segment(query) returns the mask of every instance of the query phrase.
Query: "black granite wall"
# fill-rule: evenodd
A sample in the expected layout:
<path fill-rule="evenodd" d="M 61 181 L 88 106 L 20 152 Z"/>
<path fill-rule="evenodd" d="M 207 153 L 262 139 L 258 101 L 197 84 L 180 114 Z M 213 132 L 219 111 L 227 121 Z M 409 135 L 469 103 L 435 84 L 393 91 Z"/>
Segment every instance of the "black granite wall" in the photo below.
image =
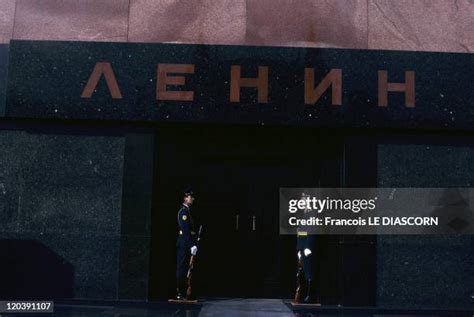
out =
<path fill-rule="evenodd" d="M 116 299 L 118 294 L 119 259 L 121 240 L 121 216 L 122 190 L 125 138 L 121 136 L 60 133 L 45 133 L 40 131 L 16 130 L 0 130 L 0 247 L 3 256 L 0 264 L 1 280 L 0 297 L 5 298 L 42 297 L 49 298 L 58 298 L 62 297 Z"/>
<path fill-rule="evenodd" d="M 153 180 L 154 168 L 154 135 L 152 131 L 141 133 L 130 133 L 126 134 L 123 182 L 122 205 L 119 278 L 118 283 L 119 290 L 118 299 L 148 300 L 149 265 L 151 248 L 150 246 L 152 221 L 151 220 Z"/>
<path fill-rule="evenodd" d="M 474 290 L 474 250 L 472 236 L 377 236 L 377 306 L 383 307 L 432 308 L 473 308 L 470 297 Z M 380 144 L 378 154 L 378 187 L 472 187 L 474 180 L 474 138 L 462 138 L 462 144 L 458 144 L 461 138 L 454 136 L 436 144 L 430 141 L 412 142 L 421 138 L 413 136 L 399 140 L 402 144 Z"/>
<path fill-rule="evenodd" d="M 5 111 L 6 88 L 7 67 L 8 59 L 8 45 L 4 44 L 0 44 L 0 116 L 3 116 Z"/>
<path fill-rule="evenodd" d="M 10 41 L 9 72 L 6 114 L 8 118 L 39 118 L 173 122 L 223 123 L 269 125 L 301 125 L 327 127 L 353 127 L 461 129 L 473 129 L 474 117 L 469 106 L 473 103 L 474 61 L 472 54 L 381 51 L 309 48 L 166 44 L 29 41 Z M 161 63 L 195 64 L 195 73 L 186 75 L 186 86 L 168 85 L 171 90 L 194 90 L 194 101 L 156 100 L 157 65 Z M 304 67 L 314 68 L 317 83 L 332 69 L 342 69 L 342 106 L 333 106 L 330 91 L 326 91 L 315 105 L 304 105 Z M 268 103 L 258 103 L 256 89 L 242 89 L 240 102 L 230 102 L 230 71 L 232 65 L 242 65 L 242 77 L 255 77 L 258 65 L 268 67 Z M 378 106 L 378 70 L 388 70 L 390 82 L 405 82 L 405 71 L 416 71 L 416 107 L 406 107 L 405 94 L 390 92 L 388 106 Z M 123 98 L 112 98 L 104 80 L 100 80 L 91 98 L 81 97 L 93 69 L 98 61 L 111 62 Z"/>

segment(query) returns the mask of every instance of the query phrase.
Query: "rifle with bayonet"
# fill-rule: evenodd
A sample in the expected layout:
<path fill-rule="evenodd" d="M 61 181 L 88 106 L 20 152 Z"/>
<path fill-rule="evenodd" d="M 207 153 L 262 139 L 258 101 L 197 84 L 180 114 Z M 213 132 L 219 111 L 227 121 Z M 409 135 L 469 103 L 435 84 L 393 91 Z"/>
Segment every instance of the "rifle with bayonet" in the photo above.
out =
<path fill-rule="evenodd" d="M 191 256 L 189 264 L 189 266 L 187 274 L 187 288 L 186 297 L 187 299 L 191 299 L 193 298 L 192 289 L 192 282 L 193 272 L 197 255 L 197 251 L 196 254 Z M 202 228 L 202 224 L 199 228 L 198 234 L 196 242 L 196 248 L 197 246 L 199 251 L 199 241 L 201 240 Z"/>
<path fill-rule="evenodd" d="M 296 278 L 297 286 L 294 299 L 294 303 L 301 303 L 303 299 L 303 296 L 305 280 L 303 266 L 303 259 L 299 257 L 298 261 L 298 265 Z"/>

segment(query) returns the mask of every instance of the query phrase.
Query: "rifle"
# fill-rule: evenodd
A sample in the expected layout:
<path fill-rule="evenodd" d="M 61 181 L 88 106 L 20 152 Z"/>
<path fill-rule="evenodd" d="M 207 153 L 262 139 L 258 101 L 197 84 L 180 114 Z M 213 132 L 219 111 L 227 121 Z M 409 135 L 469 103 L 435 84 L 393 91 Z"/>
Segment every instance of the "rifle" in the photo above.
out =
<path fill-rule="evenodd" d="M 197 253 L 196 254 L 196 255 L 192 255 L 190 259 L 189 266 L 187 274 L 187 285 L 186 298 L 191 300 L 192 296 L 192 278 L 194 266 L 195 264 Z M 202 224 L 199 228 L 198 235 L 196 242 L 196 246 L 198 247 L 201 238 L 202 228 Z"/>
<path fill-rule="evenodd" d="M 297 286 L 294 299 L 294 303 L 299 303 L 302 301 L 304 288 L 305 280 L 304 276 L 303 263 L 303 259 L 298 259 L 298 266 L 296 278 L 297 282 Z"/>

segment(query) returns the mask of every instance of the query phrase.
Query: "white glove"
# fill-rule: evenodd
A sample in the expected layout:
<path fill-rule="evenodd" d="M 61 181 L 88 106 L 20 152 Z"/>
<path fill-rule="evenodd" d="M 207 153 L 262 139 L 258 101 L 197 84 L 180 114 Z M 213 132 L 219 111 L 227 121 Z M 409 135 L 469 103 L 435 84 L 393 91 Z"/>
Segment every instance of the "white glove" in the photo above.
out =
<path fill-rule="evenodd" d="M 301 258 L 301 251 L 298 251 L 297 256 L 300 261 Z"/>
<path fill-rule="evenodd" d="M 197 246 L 192 246 L 191 249 L 191 255 L 195 256 L 197 253 L 197 249 L 198 251 Z"/>
<path fill-rule="evenodd" d="M 309 249 L 308 248 L 304 249 L 304 255 L 307 256 L 311 255 L 312 253 L 313 252 Z"/>

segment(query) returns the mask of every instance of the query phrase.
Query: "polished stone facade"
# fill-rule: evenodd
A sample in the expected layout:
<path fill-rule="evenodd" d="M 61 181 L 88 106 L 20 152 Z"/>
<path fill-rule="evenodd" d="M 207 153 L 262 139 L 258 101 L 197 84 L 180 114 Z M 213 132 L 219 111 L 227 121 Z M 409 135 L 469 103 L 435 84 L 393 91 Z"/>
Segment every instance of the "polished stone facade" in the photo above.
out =
<path fill-rule="evenodd" d="M 120 261 L 118 285 L 118 299 L 130 299 L 145 300 L 149 298 L 149 280 L 150 274 L 149 266 L 152 248 L 150 244 L 152 223 L 151 218 L 153 190 L 153 178 L 156 159 L 154 155 L 154 134 L 150 129 L 126 134 L 125 138 L 124 165 L 122 200 L 120 255 Z"/>
<path fill-rule="evenodd" d="M 112 44 L 85 44 L 72 46 L 63 51 L 44 51 L 43 55 L 52 58 L 27 69 L 28 64 L 18 57 L 15 61 L 10 84 L 9 118 L 2 120 L 0 170 L 0 248 L 7 251 L 7 263 L 27 263 L 26 259 L 35 260 L 31 266 L 3 267 L 2 274 L 13 272 L 11 276 L 2 275 L 2 280 L 10 281 L 28 270 L 49 279 L 52 265 L 60 278 L 47 289 L 52 296 L 97 299 L 148 299 L 152 186 L 154 154 L 153 130 L 128 132 L 129 126 L 151 126 L 143 115 L 147 105 L 155 104 L 154 94 L 156 69 L 144 59 L 158 56 L 144 44 L 138 45 L 141 61 L 117 71 L 117 75 L 133 83 L 123 85 L 137 109 L 121 108 L 117 117 L 106 90 L 98 92 L 98 101 L 86 103 L 68 102 L 80 95 L 82 86 L 75 87 L 74 93 L 53 93 L 51 89 L 71 87 L 70 82 L 57 80 L 62 73 L 53 67 L 68 65 L 67 57 L 58 65 L 55 58 L 65 52 L 73 54 L 76 49 L 96 58 L 116 56 Z M 381 237 L 377 241 L 377 305 L 381 307 L 444 308 L 469 308 L 473 271 L 473 243 L 470 237 Z M 472 124 L 468 105 L 472 104 L 473 57 L 466 54 L 438 54 L 370 52 L 351 51 L 345 56 L 337 50 L 316 50 L 313 57 L 337 56 L 351 74 L 361 74 L 367 81 L 349 81 L 357 87 L 345 100 L 366 110 L 373 105 L 373 93 L 367 83 L 375 82 L 366 69 L 361 59 L 367 58 L 381 65 L 387 62 L 386 56 L 399 58 L 414 67 L 421 67 L 428 76 L 421 80 L 422 112 L 407 113 L 403 108 L 394 109 L 387 115 L 376 114 L 368 119 L 383 125 L 395 121 L 403 128 L 419 129 L 424 122 L 429 122 L 431 128 L 441 128 L 448 134 L 450 128 L 471 128 Z M 382 187 L 403 186 L 472 186 L 474 172 L 470 166 L 474 153 L 472 140 L 453 136 L 435 141 L 420 138 L 416 135 L 391 143 L 384 139 L 379 142 L 377 165 L 378 185 Z M 276 64 L 285 76 L 294 69 L 293 60 L 302 68 L 312 55 L 301 56 L 291 50 L 277 49 L 283 61 Z M 174 120 L 205 122 L 213 112 L 196 113 L 188 106 L 165 109 Z M 137 119 L 138 124 L 109 128 L 88 127 L 89 121 L 66 121 L 70 119 L 101 119 L 107 125 L 110 119 Z M 222 69 L 218 64 L 211 64 L 204 72 L 200 82 L 212 90 L 213 81 Z M 259 123 L 259 119 L 276 114 L 257 109 L 240 113 L 247 115 L 245 123 Z M 87 70 L 74 71 L 79 62 L 62 71 L 83 85 L 89 74 Z M 182 46 L 197 60 L 208 60 L 211 49 Z M 250 63 L 247 48 L 240 48 L 228 54 Z M 214 122 L 226 122 L 234 113 L 230 110 L 212 118 Z M 273 117 L 271 122 L 286 123 L 288 113 L 282 112 Z M 377 127 L 364 124 L 368 121 L 354 115 L 348 118 L 362 127 Z M 274 49 L 255 50 L 264 62 Z M 38 279 L 32 284 L 25 283 L 33 293 L 44 280 Z M 299 100 L 297 94 L 283 95 L 284 101 Z M 169 61 L 180 62 L 181 56 L 168 53 Z M 38 122 L 26 124 L 22 118 L 29 115 Z M 282 78 L 283 84 L 294 84 L 294 78 Z M 76 128 L 58 126 L 52 122 L 69 123 Z M 32 55 L 24 54 L 31 62 L 41 54 Z M 0 293 L 12 295 L 8 290 L 0 288 Z M 98 113 L 105 105 L 109 112 Z M 47 43 L 53 48 L 59 43 Z M 41 121 L 46 118 L 56 119 L 52 121 Z M 213 99 L 215 107 L 221 103 Z M 42 83 L 36 80 L 42 74 Z M 443 78 L 449 81 L 440 83 Z"/>
<path fill-rule="evenodd" d="M 368 14 L 369 18 L 368 35 L 368 49 L 384 49 L 418 51 L 465 52 L 474 52 L 474 36 L 472 32 L 474 25 L 474 2 L 467 0 L 399 0 L 395 1 L 389 0 L 368 0 Z"/>
<path fill-rule="evenodd" d="M 81 1 L 69 0 L 59 2 L 55 0 L 1 0 L 0 5 L 0 42 L 8 43 L 12 39 L 48 40 L 144 42 L 148 43 L 173 42 L 200 44 L 224 44 L 348 48 L 456 52 L 472 52 L 474 48 L 473 21 L 474 4 L 469 0 L 331 0 L 299 0 L 296 5 L 292 0 L 223 0 L 218 2 L 207 0 L 186 1 L 178 0 L 159 1 L 153 0 L 117 0 Z"/>
<path fill-rule="evenodd" d="M 13 27 L 14 23 L 15 13 L 16 0 L 4 0 L 0 2 L 0 43 L 8 43 L 13 36 Z"/>
<path fill-rule="evenodd" d="M 2 152 L 0 159 L 0 235 L 2 239 L 1 246 L 11 261 L 2 261 L 1 267 L 2 281 L 2 298 L 14 295 L 42 296 L 116 299 L 118 290 L 119 261 L 121 225 L 122 180 L 125 142 L 123 137 L 66 133 L 60 129 L 53 132 L 27 127 L 21 130 L 0 130 L 0 141 Z M 30 263 L 32 267 L 22 272 L 13 273 L 21 267 Z M 20 274 L 27 274 L 31 270 L 33 277 L 18 280 Z M 41 291 L 38 283 L 42 285 L 51 289 Z M 47 281 L 40 280 L 45 273 L 49 277 Z M 13 265 L 14 272 L 10 270 L 4 265 Z"/>
<path fill-rule="evenodd" d="M 127 120 L 132 121 L 222 123 L 267 125 L 271 124 L 316 126 L 326 127 L 473 129 L 474 119 L 470 105 L 474 103 L 474 58 L 471 54 L 376 51 L 315 48 L 288 48 L 241 46 L 165 44 L 24 41 L 12 41 L 10 51 L 8 95 L 6 118 L 43 118 L 101 120 Z M 166 89 L 176 92 L 193 91 L 193 100 L 179 98 L 173 101 L 157 95 L 158 64 L 185 64 L 193 66 L 193 72 L 185 74 L 181 71 L 169 72 L 185 81 L 183 85 L 168 85 Z M 268 67 L 267 94 L 262 101 L 255 87 L 241 87 L 238 102 L 232 98 L 232 66 L 240 66 L 242 78 L 256 78 L 260 68 Z M 307 102 L 306 69 L 314 71 L 314 81 L 308 90 L 313 91 L 333 69 L 338 71 L 341 84 L 335 94 L 336 84 L 329 84 L 317 100 Z M 382 102 L 379 71 L 387 71 L 386 81 L 392 83 L 408 83 L 407 71 L 412 73 L 413 93 L 394 91 L 387 92 L 387 103 Z M 108 64 L 116 85 L 113 93 L 100 72 L 96 84 L 89 85 L 99 62 Z"/>
<path fill-rule="evenodd" d="M 8 52 L 8 48 L 9 46 L 4 44 L 0 44 L 0 116 L 4 116 L 4 112 L 6 93 L 6 83 L 7 74 Z"/>
<path fill-rule="evenodd" d="M 467 308 L 472 307 L 470 296 L 474 291 L 474 242 L 471 236 L 377 236 L 377 305 L 381 307 L 400 307 L 401 302 L 405 308 Z M 380 144 L 378 148 L 378 187 L 472 187 L 474 183 L 474 169 L 471 163 L 474 158 L 474 139 L 459 137 L 430 139 L 413 136 L 405 138 L 398 138 L 395 144 Z"/>

